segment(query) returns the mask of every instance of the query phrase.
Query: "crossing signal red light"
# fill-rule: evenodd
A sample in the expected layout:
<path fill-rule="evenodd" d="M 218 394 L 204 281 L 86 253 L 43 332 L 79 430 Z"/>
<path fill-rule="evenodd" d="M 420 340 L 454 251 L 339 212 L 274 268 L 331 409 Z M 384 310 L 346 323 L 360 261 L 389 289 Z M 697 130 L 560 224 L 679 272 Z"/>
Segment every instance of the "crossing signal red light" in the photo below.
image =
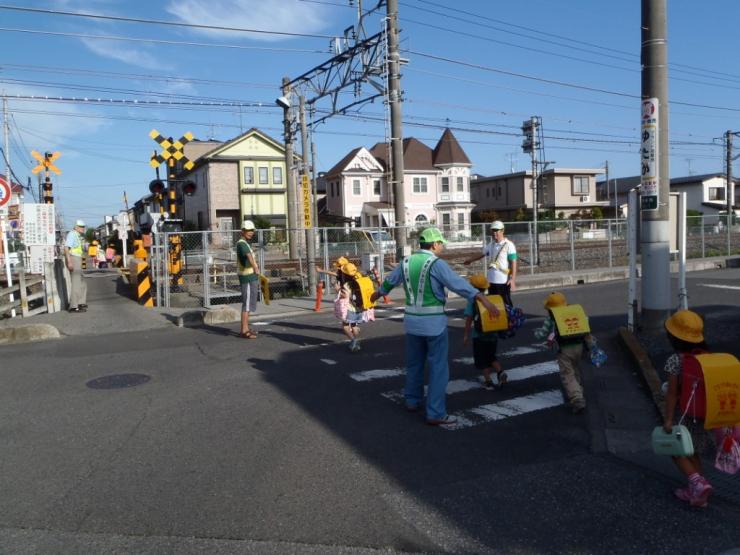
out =
<path fill-rule="evenodd" d="M 149 187 L 150 192 L 154 194 L 163 194 L 165 190 L 165 183 L 161 180 L 157 179 L 150 182 Z"/>
<path fill-rule="evenodd" d="M 197 185 L 194 182 L 190 181 L 186 181 L 183 185 L 183 194 L 187 196 L 191 196 L 195 193 L 197 189 Z"/>

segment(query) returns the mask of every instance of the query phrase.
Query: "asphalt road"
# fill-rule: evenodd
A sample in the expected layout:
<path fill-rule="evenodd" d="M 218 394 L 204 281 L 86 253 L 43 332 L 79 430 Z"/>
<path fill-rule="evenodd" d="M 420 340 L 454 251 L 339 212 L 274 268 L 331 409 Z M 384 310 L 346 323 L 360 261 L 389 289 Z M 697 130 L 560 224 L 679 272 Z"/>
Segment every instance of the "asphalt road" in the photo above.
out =
<path fill-rule="evenodd" d="M 531 330 L 541 322 L 544 292 L 528 291 L 514 295 L 529 317 L 528 325 L 514 338 L 499 345 L 512 379 L 502 391 L 490 392 L 478 387 L 469 347 L 462 347 L 461 301 L 451 303 L 450 354 L 454 392 L 448 396 L 448 411 L 465 417 L 466 426 L 447 430 L 425 426 L 422 415 L 406 413 L 397 398 L 403 384 L 403 330 L 400 312 L 390 310 L 363 329 L 362 351 L 350 354 L 330 313 L 261 322 L 259 340 L 238 339 L 235 324 L 224 328 L 166 329 L 109 334 L 0 349 L 0 551 L 18 553 L 363 553 L 367 552 L 486 553 L 717 553 L 740 545 L 740 510 L 731 499 L 717 497 L 705 511 L 692 510 L 671 497 L 679 478 L 610 453 L 604 433 L 612 414 L 628 428 L 649 434 L 656 415 L 614 336 L 624 321 L 626 284 L 618 281 L 566 289 L 570 302 L 582 302 L 610 359 L 605 369 L 596 370 L 584 361 L 589 407 L 584 415 L 572 416 L 562 403 L 552 354 L 534 343 Z M 731 327 L 710 334 L 737 352 L 740 271 L 729 270 L 690 274 L 691 305 L 708 313 L 708 324 Z M 89 380 L 121 373 L 142 373 L 152 379 L 135 387 L 106 390 L 87 387 Z"/>

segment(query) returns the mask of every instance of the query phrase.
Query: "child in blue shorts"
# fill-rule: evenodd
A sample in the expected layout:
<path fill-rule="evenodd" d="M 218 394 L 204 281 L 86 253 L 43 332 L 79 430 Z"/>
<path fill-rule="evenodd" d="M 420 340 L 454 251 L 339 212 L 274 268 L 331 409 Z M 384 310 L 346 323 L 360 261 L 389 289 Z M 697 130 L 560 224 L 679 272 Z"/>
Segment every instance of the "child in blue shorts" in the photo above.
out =
<path fill-rule="evenodd" d="M 463 313 L 466 317 L 463 340 L 463 344 L 467 345 L 472 327 L 472 334 L 474 362 L 476 368 L 482 371 L 484 381 L 483 386 L 490 390 L 503 387 L 507 380 L 507 376 L 497 358 L 498 332 L 480 332 L 474 326 L 475 320 L 480 317 L 475 305 L 475 301 L 469 301 Z M 469 277 L 470 284 L 484 294 L 489 286 L 487 277 L 482 273 Z M 493 370 L 496 374 L 497 380 L 495 385 L 491 378 Z"/>

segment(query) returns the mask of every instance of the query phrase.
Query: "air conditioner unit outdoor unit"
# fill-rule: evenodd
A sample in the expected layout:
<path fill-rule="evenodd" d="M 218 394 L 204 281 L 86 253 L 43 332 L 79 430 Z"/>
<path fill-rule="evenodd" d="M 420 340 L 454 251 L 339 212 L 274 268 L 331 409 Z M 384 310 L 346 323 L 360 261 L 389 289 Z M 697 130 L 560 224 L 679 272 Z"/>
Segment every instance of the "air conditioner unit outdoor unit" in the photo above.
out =
<path fill-rule="evenodd" d="M 586 203 L 590 202 L 590 196 L 586 195 L 584 195 L 580 197 L 580 202 L 582 203 Z"/>

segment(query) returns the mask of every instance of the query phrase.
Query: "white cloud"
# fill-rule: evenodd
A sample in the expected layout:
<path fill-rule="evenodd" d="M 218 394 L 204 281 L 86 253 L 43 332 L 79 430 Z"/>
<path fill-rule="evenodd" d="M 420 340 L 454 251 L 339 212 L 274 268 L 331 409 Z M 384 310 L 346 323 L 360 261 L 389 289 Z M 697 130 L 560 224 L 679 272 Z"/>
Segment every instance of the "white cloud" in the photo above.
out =
<path fill-rule="evenodd" d="M 107 58 L 116 60 L 130 65 L 150 69 L 157 69 L 161 68 L 161 63 L 153 56 L 144 50 L 134 48 L 124 43 L 117 41 L 112 42 L 93 39 L 82 38 L 81 41 L 88 49 L 97 55 Z"/>
<path fill-rule="evenodd" d="M 331 22 L 330 11 L 326 6 L 295 0 L 268 1 L 262 0 L 213 0 L 206 2 L 199 0 L 171 0 L 165 9 L 183 22 L 193 24 L 303 33 L 316 33 L 326 28 Z M 194 32 L 215 36 L 246 37 L 256 40 L 270 41 L 283 40 L 288 37 L 278 35 L 193 29 Z"/>

